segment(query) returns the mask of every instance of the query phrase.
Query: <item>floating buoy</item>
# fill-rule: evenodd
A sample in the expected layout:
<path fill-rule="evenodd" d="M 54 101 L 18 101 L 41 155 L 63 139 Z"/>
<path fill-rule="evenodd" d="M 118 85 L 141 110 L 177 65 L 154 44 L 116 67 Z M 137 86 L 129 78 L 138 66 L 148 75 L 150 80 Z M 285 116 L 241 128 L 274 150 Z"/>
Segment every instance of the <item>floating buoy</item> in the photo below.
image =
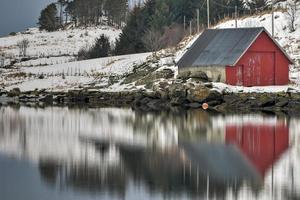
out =
<path fill-rule="evenodd" d="M 203 109 L 206 110 L 210 107 L 209 106 L 207 103 L 203 103 L 202 106 Z"/>

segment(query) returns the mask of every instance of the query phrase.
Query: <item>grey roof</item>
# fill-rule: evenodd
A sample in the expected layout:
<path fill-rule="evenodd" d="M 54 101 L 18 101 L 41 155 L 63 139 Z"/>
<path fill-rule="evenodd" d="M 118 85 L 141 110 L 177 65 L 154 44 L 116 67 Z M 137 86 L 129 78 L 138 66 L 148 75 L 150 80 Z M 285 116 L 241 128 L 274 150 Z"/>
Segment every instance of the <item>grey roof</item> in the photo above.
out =
<path fill-rule="evenodd" d="M 270 35 L 262 26 L 257 28 L 248 28 L 214 29 L 208 29 L 202 33 L 189 49 L 182 57 L 177 63 L 179 67 L 186 67 L 209 66 L 234 66 L 263 31 L 267 33 L 274 42 L 281 50 L 289 60 L 292 64 L 293 63 L 292 59 L 288 56 L 280 46 Z"/>

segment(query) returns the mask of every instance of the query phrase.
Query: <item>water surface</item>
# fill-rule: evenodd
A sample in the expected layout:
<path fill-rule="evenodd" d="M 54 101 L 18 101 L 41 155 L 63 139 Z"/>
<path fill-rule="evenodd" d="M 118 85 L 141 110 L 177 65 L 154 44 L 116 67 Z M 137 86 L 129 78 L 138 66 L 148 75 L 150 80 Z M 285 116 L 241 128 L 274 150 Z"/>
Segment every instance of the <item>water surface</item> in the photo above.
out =
<path fill-rule="evenodd" d="M 260 114 L 242 115 L 224 115 L 209 113 L 198 110 L 152 113 L 143 113 L 129 109 L 111 108 L 99 108 L 95 109 L 51 107 L 43 108 L 17 107 L 0 107 L 0 200 L 80 199 L 267 199 L 293 199 L 300 198 L 300 168 L 299 125 L 300 119 L 283 116 L 276 116 Z"/>

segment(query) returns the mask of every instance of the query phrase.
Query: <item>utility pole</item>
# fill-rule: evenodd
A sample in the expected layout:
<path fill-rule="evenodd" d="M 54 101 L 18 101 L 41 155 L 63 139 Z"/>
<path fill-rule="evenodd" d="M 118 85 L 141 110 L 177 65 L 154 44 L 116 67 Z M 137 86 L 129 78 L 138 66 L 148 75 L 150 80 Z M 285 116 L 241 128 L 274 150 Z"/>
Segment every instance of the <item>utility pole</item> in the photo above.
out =
<path fill-rule="evenodd" d="M 189 24 L 190 28 L 189 26 L 190 32 L 190 37 L 192 34 L 192 21 L 190 21 L 190 26 Z"/>
<path fill-rule="evenodd" d="M 271 4 L 272 2 L 272 37 L 274 37 L 274 1 L 272 0 Z"/>
<path fill-rule="evenodd" d="M 201 10 L 197 9 L 197 31 L 199 34 L 200 30 L 200 11 Z"/>
<path fill-rule="evenodd" d="M 186 18 L 187 17 L 183 16 L 183 27 L 184 33 L 186 30 Z"/>
<path fill-rule="evenodd" d="M 237 24 L 237 6 L 235 6 L 235 27 L 236 29 L 238 25 Z"/>
<path fill-rule="evenodd" d="M 184 16 L 184 33 L 186 30 L 186 16 Z"/>
<path fill-rule="evenodd" d="M 210 5 L 208 4 L 210 4 L 209 0 L 207 0 L 207 27 L 210 28 Z"/>

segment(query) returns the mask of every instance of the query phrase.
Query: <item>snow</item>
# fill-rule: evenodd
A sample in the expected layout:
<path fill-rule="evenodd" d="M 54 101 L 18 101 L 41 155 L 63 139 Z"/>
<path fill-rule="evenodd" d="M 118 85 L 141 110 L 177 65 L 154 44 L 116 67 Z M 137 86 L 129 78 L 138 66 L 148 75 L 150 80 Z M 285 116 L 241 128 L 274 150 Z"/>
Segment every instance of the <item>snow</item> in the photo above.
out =
<path fill-rule="evenodd" d="M 289 92 L 294 92 L 292 93 L 300 92 L 300 86 L 296 85 L 292 85 L 276 86 L 261 86 L 249 87 L 237 86 L 233 86 L 222 83 L 213 83 L 213 88 L 218 91 L 222 93 L 230 94 L 231 93 L 270 93 Z"/>
<path fill-rule="evenodd" d="M 87 46 L 91 46 L 98 37 L 102 34 L 109 36 L 111 42 L 114 43 L 116 38 L 118 38 L 121 30 L 110 27 L 104 26 L 98 27 L 76 28 L 75 29 L 61 30 L 53 32 L 39 31 L 38 28 L 31 28 L 26 31 L 22 33 L 18 33 L 16 36 L 12 36 L 4 37 L 0 38 L 0 53 L 3 52 L 9 57 L 18 57 L 19 51 L 17 45 L 18 42 L 24 39 L 29 39 L 29 46 L 27 52 L 28 57 L 52 57 L 63 56 L 67 55 L 72 56 L 77 55 L 78 51 L 82 48 Z"/>
<path fill-rule="evenodd" d="M 25 77 L 6 79 L 2 76 L 2 81 L 4 84 L 6 90 L 10 90 L 14 88 L 20 88 L 21 91 L 32 91 L 36 89 L 52 89 L 65 91 L 69 89 L 73 89 L 82 86 L 94 83 L 97 79 L 98 85 L 106 85 L 108 81 L 108 76 L 123 76 L 131 72 L 134 66 L 146 62 L 147 59 L 152 53 L 143 53 L 141 54 L 134 54 L 126 55 L 79 61 L 55 65 L 32 67 L 22 67 L 9 73 L 21 73 L 30 74 L 30 77 Z M 105 88 L 104 91 L 120 91 L 125 89 L 128 85 L 120 85 L 120 82 L 119 82 L 110 88 Z M 37 78 L 42 75 L 46 78 L 41 79 Z"/>
<path fill-rule="evenodd" d="M 7 90 L 10 90 L 14 88 L 18 88 L 22 91 L 32 91 L 36 89 L 40 90 L 41 89 L 51 89 L 51 90 L 55 89 L 56 91 L 60 90 L 64 90 L 67 88 L 73 88 L 87 84 L 91 83 L 94 79 L 95 78 L 83 76 L 65 76 L 67 77 L 63 78 L 60 76 L 53 76 L 55 77 L 51 77 L 43 79 L 34 79 L 25 81 L 21 83 L 11 85 L 11 86 L 6 87 Z"/>
<path fill-rule="evenodd" d="M 134 54 L 119 56 L 110 57 L 80 61 L 66 63 L 62 64 L 45 66 L 26 68 L 28 67 L 21 68 L 21 70 L 27 73 L 38 74 L 59 74 L 63 73 L 70 74 L 81 73 L 90 74 L 95 73 L 114 74 L 121 75 L 128 72 L 132 70 L 134 65 L 139 64 L 145 61 L 147 57 L 151 55 L 151 53 L 144 53 L 140 54 Z"/>

